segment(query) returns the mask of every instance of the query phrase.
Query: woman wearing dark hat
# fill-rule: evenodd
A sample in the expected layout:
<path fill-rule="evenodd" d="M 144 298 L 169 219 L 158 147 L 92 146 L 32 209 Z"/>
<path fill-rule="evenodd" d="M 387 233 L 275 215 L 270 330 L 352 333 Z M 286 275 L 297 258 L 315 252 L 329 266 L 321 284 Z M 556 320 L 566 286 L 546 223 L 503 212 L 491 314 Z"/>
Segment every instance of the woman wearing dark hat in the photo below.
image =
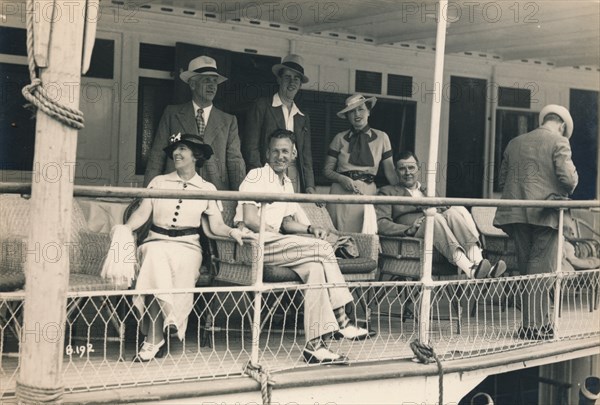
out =
<path fill-rule="evenodd" d="M 221 216 L 220 203 L 212 200 L 144 198 L 139 208 L 133 213 L 125 225 L 134 231 L 144 225 L 151 216 L 152 223 L 148 236 L 139 247 L 140 268 L 135 287 L 137 290 L 158 289 L 170 290 L 174 288 L 193 288 L 197 280 L 202 259 L 202 253 L 199 241 L 199 230 L 203 213 L 208 216 L 211 229 L 215 234 L 232 238 L 241 245 L 243 232 L 225 225 Z M 151 296 L 139 296 L 134 298 L 134 304 L 142 316 L 142 332 L 146 336 L 143 345 L 134 360 L 141 361 L 148 361 L 155 357 L 162 357 L 165 348 L 164 329 L 170 325 L 175 325 L 180 340 L 184 339 L 188 316 L 193 306 L 193 293 L 173 294 L 167 293 Z M 169 144 L 164 150 L 168 157 L 173 160 L 176 171 L 155 177 L 147 188 L 176 190 L 215 191 L 216 187 L 199 176 L 196 171 L 213 153 L 212 148 L 195 135 L 179 133 L 170 137 Z"/>
<path fill-rule="evenodd" d="M 384 174 L 390 184 L 397 184 L 397 178 L 394 168 L 391 145 L 388 135 L 384 132 L 369 127 L 368 122 L 370 111 L 376 103 L 376 97 L 366 98 L 358 93 L 346 99 L 344 108 L 337 113 L 338 117 L 347 119 L 351 125 L 351 129 L 337 134 L 331 142 L 325 164 L 324 175 L 333 182 L 331 189 L 331 194 L 356 194 L 375 195 L 377 190 L 374 181 L 381 161 L 383 163 Z M 339 231 L 352 232 L 363 232 L 365 206 L 360 204 L 327 204 L 327 208 L 335 226 Z"/>

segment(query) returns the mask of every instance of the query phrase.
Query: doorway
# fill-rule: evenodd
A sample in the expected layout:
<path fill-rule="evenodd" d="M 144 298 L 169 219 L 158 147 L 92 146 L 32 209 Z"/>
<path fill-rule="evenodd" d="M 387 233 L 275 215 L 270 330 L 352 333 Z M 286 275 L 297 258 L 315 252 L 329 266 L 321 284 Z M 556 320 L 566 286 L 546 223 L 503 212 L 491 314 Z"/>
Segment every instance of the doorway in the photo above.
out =
<path fill-rule="evenodd" d="M 572 196 L 573 199 L 580 200 L 596 199 L 597 192 L 596 188 L 598 171 L 598 105 L 599 93 L 595 91 L 572 89 L 570 91 L 570 110 L 574 123 L 574 127 L 573 134 L 570 140 L 572 151 L 572 158 L 577 170 L 579 177 L 579 183 Z"/>
<path fill-rule="evenodd" d="M 452 76 L 450 84 L 450 101 L 447 167 L 441 169 L 442 173 L 446 180 L 446 196 L 462 198 L 481 198 L 483 194 L 484 148 L 486 121 L 486 96 L 487 80 L 464 77 Z"/>

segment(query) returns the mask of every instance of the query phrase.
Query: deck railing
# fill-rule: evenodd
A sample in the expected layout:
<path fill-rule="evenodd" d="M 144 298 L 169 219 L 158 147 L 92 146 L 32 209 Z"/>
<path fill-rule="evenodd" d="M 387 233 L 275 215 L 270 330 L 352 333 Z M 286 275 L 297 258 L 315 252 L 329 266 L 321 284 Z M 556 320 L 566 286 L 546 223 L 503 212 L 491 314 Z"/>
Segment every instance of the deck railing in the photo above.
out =
<path fill-rule="evenodd" d="M 302 291 L 308 288 L 334 288 L 338 285 L 259 284 L 241 287 L 217 286 L 167 291 L 172 294 L 194 294 L 194 303 L 184 341 L 179 341 L 174 335 L 169 339 L 165 356 L 146 363 L 132 362 L 143 338 L 138 332 L 141 320 L 132 303 L 134 298 L 140 296 L 152 297 L 165 291 L 134 291 L 68 292 L 66 325 L 44 325 L 34 330 L 22 328 L 23 291 L 0 293 L 0 399 L 14 396 L 20 361 L 19 346 L 24 339 L 64 339 L 63 373 L 65 390 L 69 392 L 92 391 L 167 383 L 241 377 L 249 361 L 275 372 L 309 366 L 303 361 L 304 333 Z M 598 301 L 600 286 L 600 269 L 595 270 L 477 280 L 455 279 L 435 281 L 427 280 L 415 281 L 353 282 L 344 284 L 353 292 L 355 300 L 347 310 L 354 320 L 373 331 L 371 338 L 361 341 L 331 340 L 330 347 L 332 351 L 346 354 L 353 364 L 413 357 L 409 344 L 416 339 L 430 343 L 444 361 L 508 351 L 528 346 L 600 335 Z M 279 196 L 222 192 L 194 195 L 153 190 L 75 187 L 75 195 L 136 196 L 237 199 L 267 201 L 279 200 L 414 204 L 427 205 L 522 205 L 558 208 L 594 206 L 598 202 L 544 202 L 430 198 L 421 199 L 357 196 Z M 547 341 L 520 339 L 517 331 L 522 322 L 522 302 L 531 296 L 533 292 L 539 292 L 549 305 L 555 330 L 555 336 Z M 28 186 L 0 184 L 0 191 L 26 193 Z M 425 306 L 423 297 L 429 297 Z"/>

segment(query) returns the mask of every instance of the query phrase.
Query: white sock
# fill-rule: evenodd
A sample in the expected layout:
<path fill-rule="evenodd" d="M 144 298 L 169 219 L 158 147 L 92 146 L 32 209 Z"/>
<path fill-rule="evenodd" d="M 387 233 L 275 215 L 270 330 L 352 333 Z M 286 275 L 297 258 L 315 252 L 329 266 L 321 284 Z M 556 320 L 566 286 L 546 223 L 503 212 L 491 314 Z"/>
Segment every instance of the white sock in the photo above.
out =
<path fill-rule="evenodd" d="M 453 257 L 455 265 L 462 271 L 470 278 L 472 277 L 472 272 L 473 262 L 469 260 L 469 258 L 464 254 L 462 250 L 458 249 L 454 253 Z"/>
<path fill-rule="evenodd" d="M 482 261 L 483 260 L 481 248 L 476 244 L 472 244 L 467 251 L 467 257 L 474 263 L 478 263 Z"/>

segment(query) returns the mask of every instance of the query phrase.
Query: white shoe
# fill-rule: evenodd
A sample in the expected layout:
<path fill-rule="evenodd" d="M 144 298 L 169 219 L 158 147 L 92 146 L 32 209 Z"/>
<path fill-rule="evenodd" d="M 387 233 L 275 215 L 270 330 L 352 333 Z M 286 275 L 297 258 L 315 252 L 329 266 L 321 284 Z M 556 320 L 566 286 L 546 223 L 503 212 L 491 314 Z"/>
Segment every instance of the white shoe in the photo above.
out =
<path fill-rule="evenodd" d="M 338 339 L 342 338 L 352 340 L 361 340 L 365 339 L 369 337 L 369 331 L 364 328 L 358 327 L 352 324 L 350 324 L 343 329 L 338 330 L 340 331 L 335 332 L 334 337 Z"/>
<path fill-rule="evenodd" d="M 156 357 L 157 358 L 161 358 L 164 354 L 164 350 L 166 346 L 163 339 L 160 343 L 154 344 L 144 341 L 143 345 L 133 360 L 141 362 L 146 362 L 151 360 Z"/>

